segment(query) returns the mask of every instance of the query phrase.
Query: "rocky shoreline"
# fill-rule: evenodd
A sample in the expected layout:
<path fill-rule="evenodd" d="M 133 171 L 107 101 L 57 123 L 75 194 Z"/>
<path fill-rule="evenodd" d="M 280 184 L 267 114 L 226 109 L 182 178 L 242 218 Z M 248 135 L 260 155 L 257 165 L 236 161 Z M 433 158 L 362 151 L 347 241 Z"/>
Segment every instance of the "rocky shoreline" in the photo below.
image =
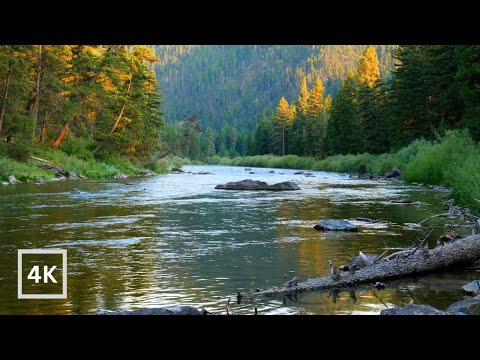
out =
<path fill-rule="evenodd" d="M 48 164 L 38 164 L 37 167 L 55 176 L 51 178 L 41 177 L 37 177 L 33 179 L 27 179 L 23 181 L 18 180 L 14 175 L 8 175 L 8 182 L 4 181 L 0 182 L 1 185 L 12 185 L 24 183 L 45 184 L 43 183 L 59 181 L 68 180 L 88 179 L 87 176 L 70 171 L 65 171 L 62 167 Z M 128 175 L 119 171 L 113 178 L 116 179 L 125 179 L 132 176 L 153 176 L 158 174 L 148 169 L 140 169 L 140 174 L 136 175 Z"/>

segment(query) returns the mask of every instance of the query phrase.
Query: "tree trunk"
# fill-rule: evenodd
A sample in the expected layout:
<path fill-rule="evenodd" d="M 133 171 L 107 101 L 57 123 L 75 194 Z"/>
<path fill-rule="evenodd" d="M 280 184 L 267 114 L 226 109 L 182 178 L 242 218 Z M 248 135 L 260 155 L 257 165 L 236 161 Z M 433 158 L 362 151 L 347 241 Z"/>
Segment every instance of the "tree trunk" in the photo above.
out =
<path fill-rule="evenodd" d="M 356 271 L 352 274 L 345 272 L 340 272 L 337 278 L 327 277 L 320 277 L 308 280 L 295 286 L 289 287 L 274 288 L 267 290 L 248 294 L 251 298 L 262 296 L 270 296 L 278 294 L 283 294 L 337 288 L 346 288 L 368 283 L 409 276 L 436 271 L 458 264 L 471 262 L 480 259 L 480 234 L 476 234 L 435 248 L 431 250 L 426 254 L 421 250 L 413 252 L 405 251 L 404 255 L 392 260 L 380 260 L 372 265 Z"/>
<path fill-rule="evenodd" d="M 68 130 L 69 126 L 71 126 L 76 118 L 78 114 L 74 114 L 69 122 L 65 125 L 61 131 L 59 136 L 53 145 L 54 149 L 58 149 L 58 148 L 66 134 Z M 95 72 L 91 78 L 89 82 L 90 87 L 91 86 L 95 83 L 99 76 L 102 70 L 102 65 Z M 103 63 L 109 54 L 116 46 L 114 45 L 110 45 L 106 51 L 106 52 L 101 65 L 103 64 Z M 78 99 L 77 104 L 77 106 L 82 103 L 85 99 L 85 95 L 84 94 Z"/>
<path fill-rule="evenodd" d="M 285 153 L 285 126 L 282 126 L 282 154 L 284 157 Z"/>
<path fill-rule="evenodd" d="M 34 128 L 36 128 L 37 123 L 38 119 L 38 114 L 40 98 L 40 89 L 42 70 L 42 45 L 39 45 L 38 65 L 37 68 L 36 84 L 35 91 L 35 98 L 33 108 L 33 113 L 35 124 Z"/>
<path fill-rule="evenodd" d="M 69 129 L 69 125 L 70 127 L 73 123 L 76 117 L 76 115 L 74 115 L 67 123 L 63 128 L 59 136 L 55 142 L 54 141 L 53 147 L 54 149 L 58 149 L 58 148 L 66 135 Z"/>
<path fill-rule="evenodd" d="M 41 131 L 39 137 L 39 142 L 42 143 L 43 143 L 46 137 L 47 129 L 48 115 L 48 111 L 45 111 L 45 116 L 42 122 Z"/>
<path fill-rule="evenodd" d="M 110 132 L 110 134 L 111 136 L 117 127 L 123 115 L 126 105 L 126 101 L 125 101 L 117 118 L 115 123 Z M 92 152 L 94 155 L 104 146 L 105 142 L 105 140 L 101 142 Z M 131 76 L 130 79 L 126 94 L 128 94 L 130 91 L 132 83 L 132 77 L 134 76 Z"/>
<path fill-rule="evenodd" d="M 12 75 L 12 65 L 9 65 L 7 76 L 5 83 L 5 88 L 2 107 L 0 114 L 0 132 L 1 134 L 3 124 L 6 107 L 9 90 L 10 83 Z"/>

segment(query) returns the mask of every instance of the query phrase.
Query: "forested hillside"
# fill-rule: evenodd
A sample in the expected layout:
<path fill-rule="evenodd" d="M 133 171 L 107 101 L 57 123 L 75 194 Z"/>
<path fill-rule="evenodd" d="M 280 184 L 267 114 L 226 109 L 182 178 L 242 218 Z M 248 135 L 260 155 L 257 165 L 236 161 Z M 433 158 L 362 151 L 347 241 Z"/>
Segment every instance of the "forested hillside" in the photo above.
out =
<path fill-rule="evenodd" d="M 204 128 L 211 127 L 217 131 L 225 122 L 237 129 L 254 130 L 264 108 L 269 114 L 274 108 L 282 95 L 289 101 L 294 100 L 305 76 L 308 87 L 312 85 L 317 77 L 322 80 L 326 94 L 334 94 L 340 87 L 342 81 L 350 71 L 354 69 L 366 47 L 362 45 L 292 45 L 285 46 L 249 45 L 236 46 L 222 45 L 195 46 L 181 45 L 154 46 L 159 61 L 155 68 L 165 101 L 165 114 L 167 122 L 172 122 L 191 114 L 198 114 L 200 122 Z M 386 78 L 393 68 L 392 46 L 377 45 L 381 76 Z"/>

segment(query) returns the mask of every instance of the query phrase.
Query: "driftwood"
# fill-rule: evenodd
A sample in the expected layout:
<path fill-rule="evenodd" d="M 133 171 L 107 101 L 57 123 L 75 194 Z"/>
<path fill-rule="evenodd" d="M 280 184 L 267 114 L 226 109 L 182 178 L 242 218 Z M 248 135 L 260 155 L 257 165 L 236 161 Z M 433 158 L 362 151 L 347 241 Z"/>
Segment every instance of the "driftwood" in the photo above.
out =
<path fill-rule="evenodd" d="M 260 296 L 270 296 L 278 294 L 289 294 L 298 292 L 311 291 L 326 289 L 345 288 L 354 287 L 358 285 L 419 274 L 436 271 L 458 264 L 471 262 L 480 259 L 480 234 L 469 236 L 429 250 L 423 247 L 421 251 L 416 251 L 417 248 L 406 250 L 402 255 L 390 260 L 384 259 L 354 272 L 339 272 L 336 277 L 317 277 L 291 287 L 274 288 L 257 292 L 251 292 L 249 295 L 250 299 Z"/>

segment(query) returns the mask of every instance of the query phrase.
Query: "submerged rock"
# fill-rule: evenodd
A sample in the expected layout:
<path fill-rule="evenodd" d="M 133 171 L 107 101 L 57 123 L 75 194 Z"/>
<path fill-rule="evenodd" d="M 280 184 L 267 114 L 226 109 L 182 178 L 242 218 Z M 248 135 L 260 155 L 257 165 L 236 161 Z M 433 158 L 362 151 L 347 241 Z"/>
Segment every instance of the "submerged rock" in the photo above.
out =
<path fill-rule="evenodd" d="M 381 311 L 380 315 L 446 315 L 446 312 L 437 309 L 429 305 L 419 305 L 411 304 L 404 307 L 394 308 L 385 309 Z"/>
<path fill-rule="evenodd" d="M 300 188 L 295 184 L 289 181 L 274 184 L 270 185 L 265 182 L 247 179 L 236 182 L 229 182 L 225 185 L 221 184 L 216 186 L 215 189 L 234 190 L 260 190 L 281 191 L 285 191 L 300 190 Z"/>
<path fill-rule="evenodd" d="M 463 286 L 462 289 L 466 292 L 470 294 L 476 295 L 480 294 L 480 280 L 474 280 Z"/>
<path fill-rule="evenodd" d="M 343 220 L 320 220 L 318 224 L 313 227 L 317 230 L 332 231 L 351 231 L 353 232 L 358 231 L 358 227 L 355 225 L 347 221 Z"/>
<path fill-rule="evenodd" d="M 169 306 L 171 307 L 157 308 L 149 308 L 137 310 L 129 311 L 115 311 L 101 312 L 96 315 L 200 315 L 203 313 L 196 308 L 191 306 Z"/>
<path fill-rule="evenodd" d="M 456 302 L 449 306 L 446 311 L 450 314 L 459 315 L 480 315 L 480 299 L 476 298 L 471 298 L 473 299 L 468 299 Z"/>
<path fill-rule="evenodd" d="M 390 201 L 391 203 L 406 204 L 413 204 L 413 201 L 409 199 L 394 199 Z"/>

